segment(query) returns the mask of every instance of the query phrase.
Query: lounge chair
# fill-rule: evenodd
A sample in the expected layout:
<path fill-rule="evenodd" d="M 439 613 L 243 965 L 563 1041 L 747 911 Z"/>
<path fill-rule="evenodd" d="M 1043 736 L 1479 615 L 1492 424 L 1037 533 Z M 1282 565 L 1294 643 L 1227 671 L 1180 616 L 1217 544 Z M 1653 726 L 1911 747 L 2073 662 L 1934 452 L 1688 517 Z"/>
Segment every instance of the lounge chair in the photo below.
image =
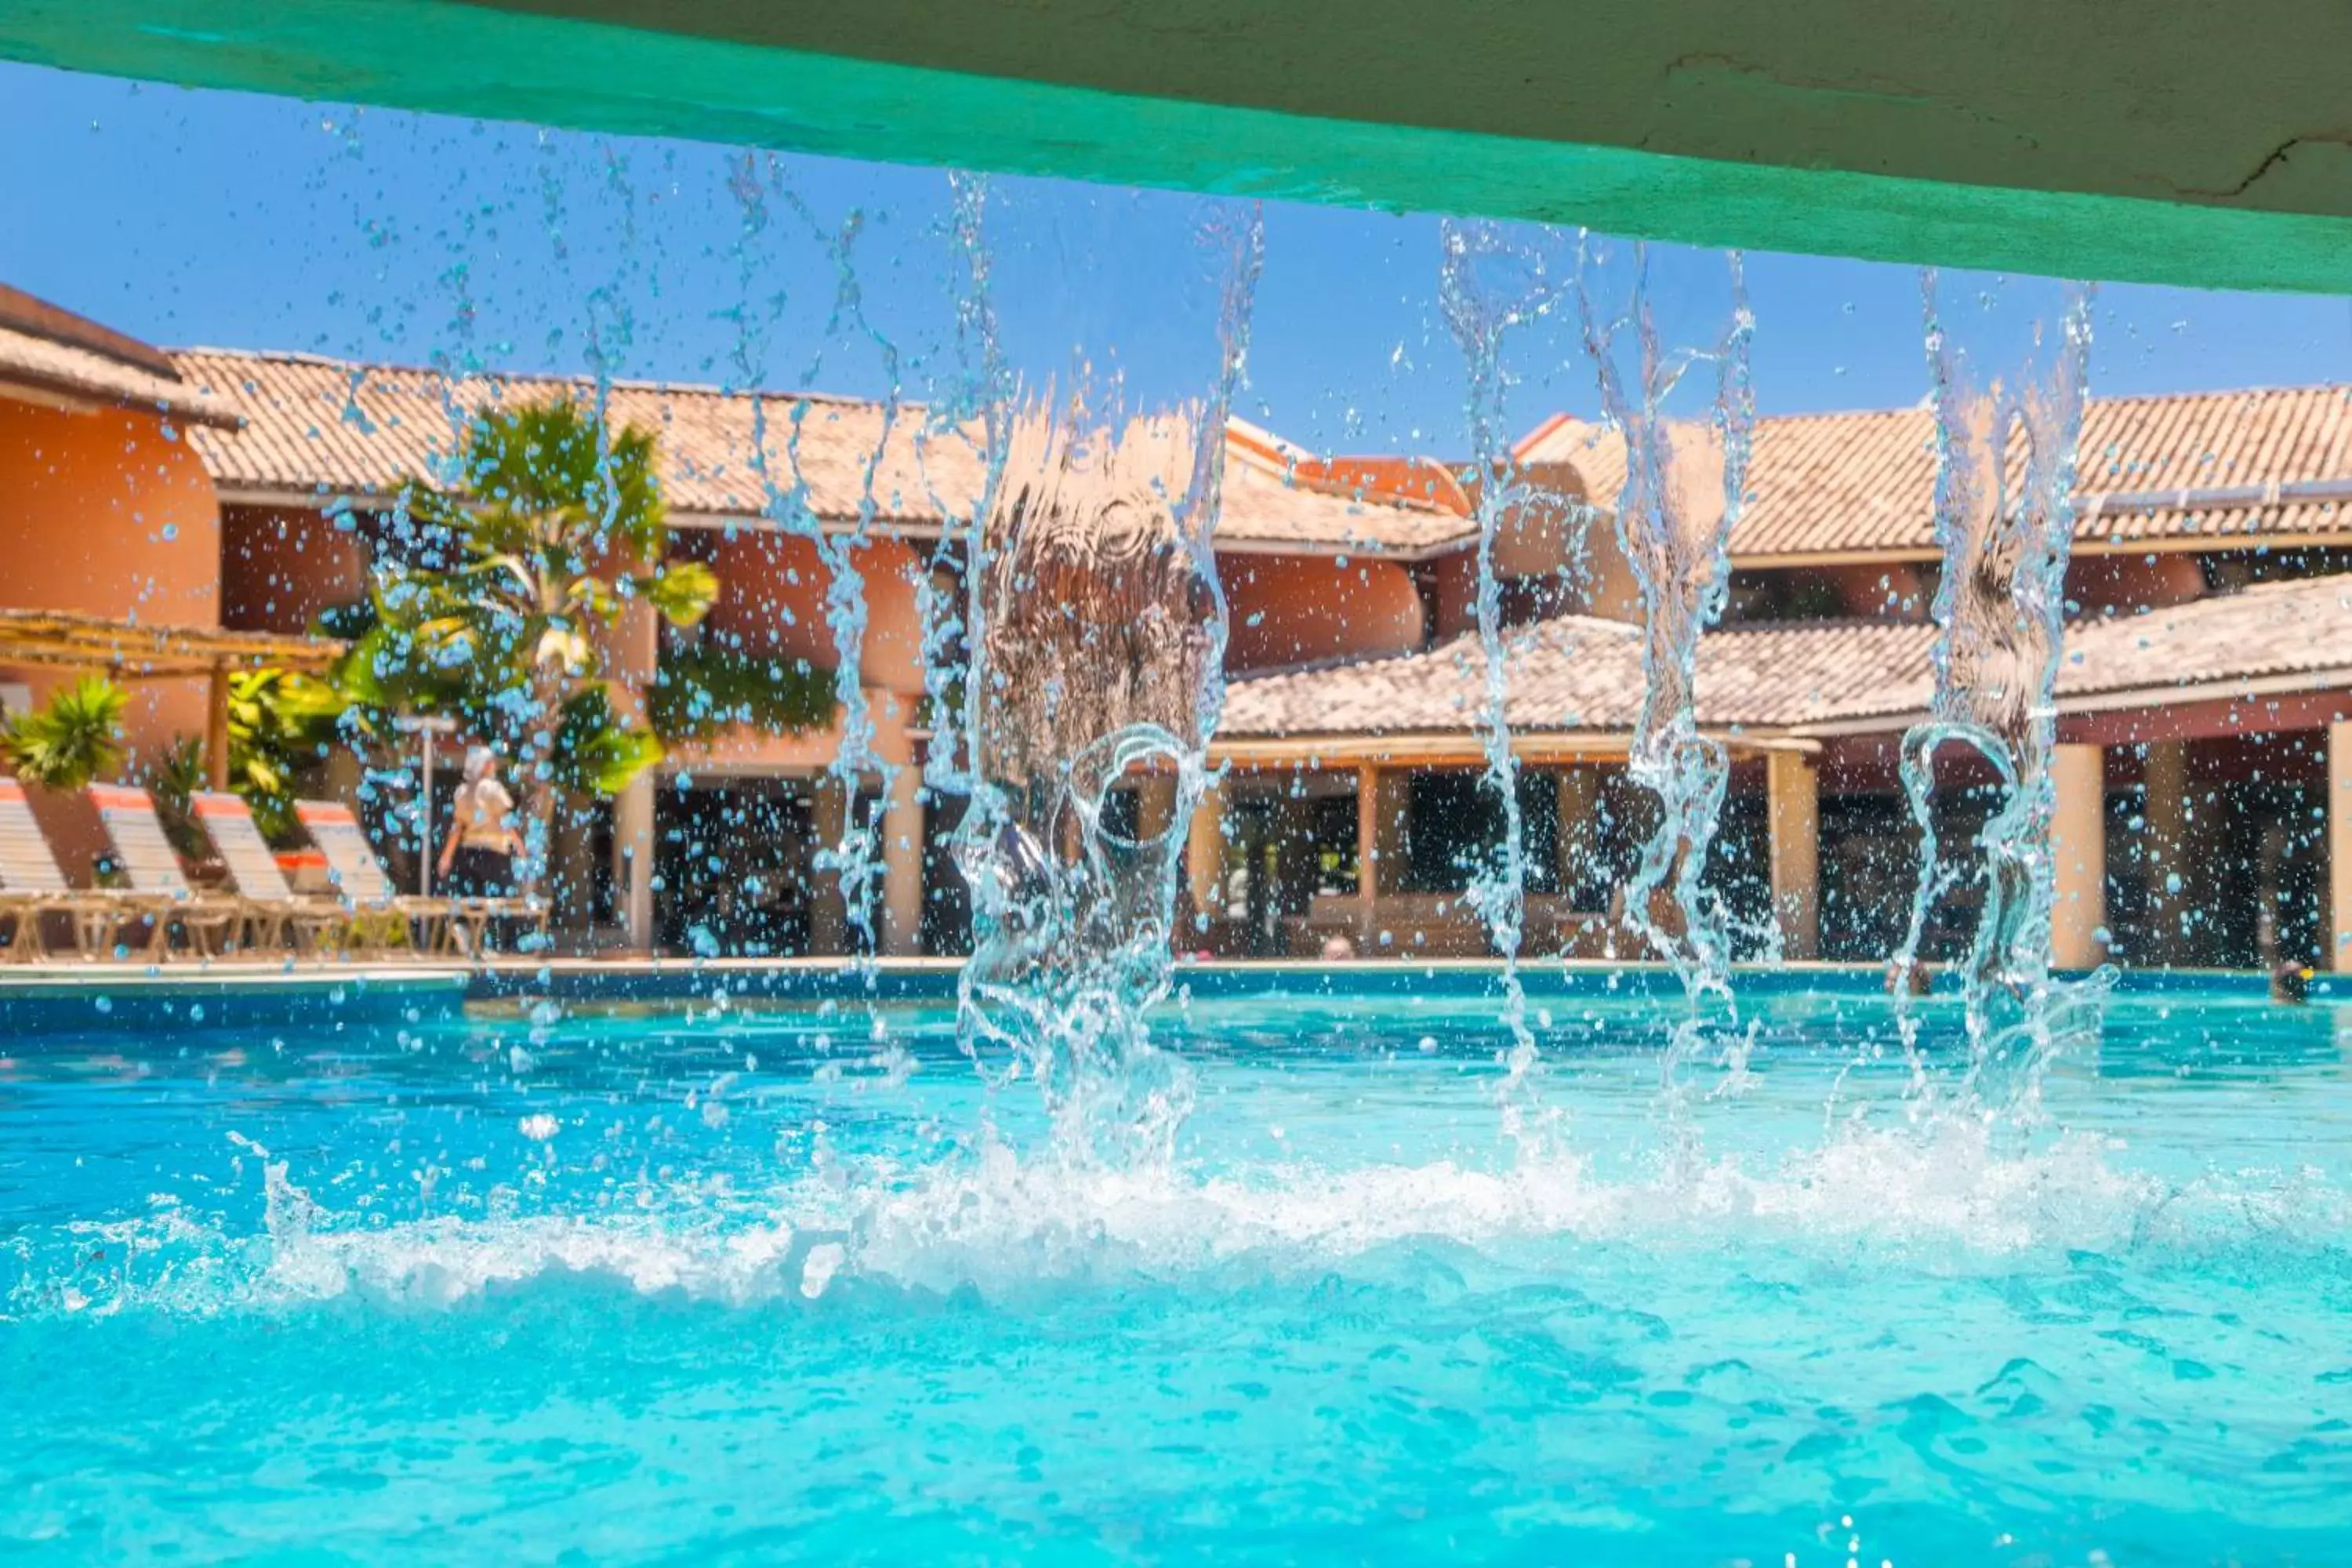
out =
<path fill-rule="evenodd" d="M 549 917 L 547 902 L 536 898 L 488 899 L 397 895 L 352 811 L 336 803 L 297 802 L 297 815 L 328 861 L 331 877 L 356 906 L 400 912 L 415 924 L 417 945 L 436 953 L 475 957 L 482 953 L 488 925 L 499 920 L 517 921 L 544 938 Z"/>
<path fill-rule="evenodd" d="M 520 896 L 506 898 L 452 898 L 447 901 L 448 918 L 444 928 L 444 950 L 449 952 L 475 958 L 484 954 L 489 925 L 500 920 L 511 921 L 538 936 L 540 946 L 545 942 L 550 912 L 546 901 L 539 898 Z"/>
<path fill-rule="evenodd" d="M 0 921 L 13 927 L 5 958 L 9 962 L 30 962 L 50 957 L 44 929 L 46 918 L 53 914 L 69 919 L 76 953 L 85 956 L 102 951 L 105 941 L 121 921 L 145 913 L 150 906 L 142 901 L 101 891 L 75 889 L 68 882 L 33 815 L 24 788 L 16 779 L 0 774 Z"/>
<path fill-rule="evenodd" d="M 295 809 L 299 819 L 327 862 L 330 880 L 348 910 L 352 941 L 380 946 L 403 945 L 436 949 L 441 945 L 450 912 L 447 900 L 398 895 L 352 809 L 332 802 L 297 801 Z M 385 939 L 397 935 L 397 943 Z"/>
<path fill-rule="evenodd" d="M 156 962 L 172 956 L 169 931 L 177 925 L 186 939 L 186 952 L 196 957 L 211 956 L 205 938 L 215 932 L 220 952 L 232 946 L 245 916 L 242 900 L 201 892 L 191 886 L 163 829 L 151 796 L 143 788 L 116 784 L 91 784 L 87 793 L 98 811 L 131 893 L 145 902 L 153 918 L 147 956 Z"/>
<path fill-rule="evenodd" d="M 5 957 L 9 962 L 27 962 L 47 956 L 42 927 L 46 914 L 64 909 L 70 890 L 35 821 L 22 786 L 12 778 L 0 779 L 0 920 L 13 928 Z"/>
<path fill-rule="evenodd" d="M 347 934 L 352 918 L 341 900 L 300 897 L 292 890 L 245 801 L 232 794 L 200 792 L 191 795 L 192 812 L 209 837 L 244 905 L 243 946 L 252 949 L 286 949 L 303 953 L 314 952 Z"/>

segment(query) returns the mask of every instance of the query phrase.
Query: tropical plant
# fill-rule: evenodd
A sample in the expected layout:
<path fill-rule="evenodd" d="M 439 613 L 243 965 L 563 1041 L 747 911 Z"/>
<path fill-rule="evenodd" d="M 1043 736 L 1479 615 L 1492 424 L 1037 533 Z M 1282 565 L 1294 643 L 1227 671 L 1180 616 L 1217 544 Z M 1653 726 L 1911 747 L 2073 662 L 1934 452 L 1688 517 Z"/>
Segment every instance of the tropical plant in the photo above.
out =
<path fill-rule="evenodd" d="M 247 803 L 262 833 L 273 842 L 289 842 L 298 833 L 294 810 L 295 779 L 300 769 L 324 756 L 334 741 L 337 724 L 349 704 L 336 685 L 283 668 L 265 668 L 231 676 L 227 696 L 228 786 Z"/>
<path fill-rule="evenodd" d="M 759 656 L 706 643 L 696 647 L 667 654 L 646 695 L 646 716 L 651 728 L 665 744 L 709 739 L 744 725 L 773 732 L 797 732 L 829 723 L 835 706 L 834 675 L 804 659 Z"/>
<path fill-rule="evenodd" d="M 193 796 L 209 786 L 202 743 L 196 737 L 184 735 L 173 742 L 147 769 L 145 784 L 156 809 L 156 814 L 173 847 L 184 861 L 203 861 L 212 850 L 204 830 L 194 816 Z"/>
<path fill-rule="evenodd" d="M 416 479 L 403 487 L 394 518 L 408 547 L 379 563 L 372 601 L 375 623 L 360 637 L 340 675 L 344 695 L 380 714 L 399 710 L 452 713 L 517 762 L 533 862 L 544 855 L 559 789 L 572 781 L 612 794 L 662 755 L 657 739 L 625 721 L 603 687 L 598 636 L 635 599 L 675 626 L 698 623 L 716 595 L 717 579 L 703 563 L 664 557 L 667 533 L 651 435 L 631 427 L 611 433 L 593 410 L 562 397 L 482 413 L 470 426 L 457 484 L 445 490 Z"/>
<path fill-rule="evenodd" d="M 639 773 L 659 762 L 664 754 L 663 743 L 654 731 L 625 723 L 614 708 L 609 687 L 601 684 L 586 686 L 565 701 L 551 752 L 552 776 L 558 787 L 577 793 L 614 795 L 625 789 Z"/>
<path fill-rule="evenodd" d="M 0 726 L 0 757 L 21 781 L 61 791 L 78 791 L 119 766 L 122 759 L 121 730 L 129 695 L 103 676 L 90 675 L 55 691 L 45 705 Z"/>

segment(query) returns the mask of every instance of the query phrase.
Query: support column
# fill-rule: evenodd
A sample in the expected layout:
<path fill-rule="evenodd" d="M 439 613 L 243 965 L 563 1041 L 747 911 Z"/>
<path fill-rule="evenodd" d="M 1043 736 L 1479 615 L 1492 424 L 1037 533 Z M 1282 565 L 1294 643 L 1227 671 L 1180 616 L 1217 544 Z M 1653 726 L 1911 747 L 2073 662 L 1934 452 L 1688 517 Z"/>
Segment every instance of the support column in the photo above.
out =
<path fill-rule="evenodd" d="M 612 868 L 617 913 L 628 949 L 650 953 L 655 942 L 655 791 L 658 784 L 651 769 L 639 773 L 613 801 Z M 659 619 L 652 606 L 640 597 L 626 601 L 601 640 L 604 666 L 619 719 L 633 723 L 643 721 L 646 692 L 656 677 L 659 656 Z"/>
<path fill-rule="evenodd" d="M 2189 860 L 2189 751 L 2185 741 L 2152 742 L 2146 747 L 2143 814 L 2146 835 L 2147 951 L 2142 956 L 2145 963 L 2168 966 L 2179 962 L 2186 947 L 2180 921 L 2189 904 L 2193 879 Z"/>
<path fill-rule="evenodd" d="M 1379 817 L 1380 769 L 1367 764 L 1358 769 L 1357 856 L 1357 876 L 1358 954 L 1364 954 L 1376 931 L 1378 898 L 1380 889 Z"/>
<path fill-rule="evenodd" d="M 2054 749 L 2052 766 L 2056 795 L 2052 840 L 2054 878 L 2052 942 L 2053 961 L 2060 969 L 2091 968 L 2105 960 L 2105 945 L 2099 934 L 2105 927 L 2105 851 L 2104 763 L 2102 749 L 2096 745 L 2062 744 Z"/>
<path fill-rule="evenodd" d="M 898 768 L 881 823 L 884 869 L 882 952 L 887 956 L 908 956 L 919 951 L 923 897 L 922 847 L 924 837 L 924 809 L 920 798 L 920 772 L 912 765 Z"/>
<path fill-rule="evenodd" d="M 1222 916 L 1224 851 L 1225 845 L 1223 818 L 1223 791 L 1221 784 L 1212 784 L 1204 788 L 1189 823 L 1186 860 L 1188 880 L 1193 906 L 1199 915 L 1213 920 Z M 1202 933 L 1196 931 L 1189 934 L 1195 940 Z"/>
<path fill-rule="evenodd" d="M 2352 722 L 2330 723 L 2327 739 L 2327 794 L 2326 809 L 2330 917 L 2329 921 L 2327 967 L 2338 971 L 2352 970 Z"/>
<path fill-rule="evenodd" d="M 1819 843 L 1818 776 L 1811 758 L 1796 752 L 1772 752 L 1767 758 L 1768 811 L 1770 879 L 1773 903 L 1781 935 L 1783 957 L 1791 960 L 1811 960 L 1819 957 Z"/>
<path fill-rule="evenodd" d="M 1600 853 L 1600 813 L 1602 776 L 1598 769 L 1586 763 L 1573 763 L 1560 770 L 1557 780 L 1559 869 L 1561 889 L 1572 899 L 1592 881 L 1591 871 Z"/>
<path fill-rule="evenodd" d="M 1160 839 L 1172 827 L 1177 800 L 1178 781 L 1173 772 L 1153 773 L 1138 783 L 1137 843 L 1150 844 Z"/>
<path fill-rule="evenodd" d="M 838 870 L 819 868 L 817 856 L 838 851 L 846 832 L 849 793 L 839 777 L 825 772 L 814 780 L 813 838 L 808 872 L 810 919 L 810 952 L 813 956 L 841 956 L 847 946 L 847 910 Z"/>
<path fill-rule="evenodd" d="M 208 674 L 206 720 L 204 752 L 207 788 L 215 793 L 227 790 L 229 783 L 229 673 L 226 665 L 215 663 Z"/>
<path fill-rule="evenodd" d="M 1377 816 L 1375 850 L 1379 886 L 1385 891 L 1396 891 L 1406 861 L 1411 773 L 1402 769 L 1384 769 L 1380 772 L 1375 794 Z"/>
<path fill-rule="evenodd" d="M 632 951 L 650 952 L 655 942 L 655 903 L 653 881 L 656 858 L 655 833 L 656 777 L 651 768 L 640 773 L 613 800 L 613 885 L 627 945 Z"/>

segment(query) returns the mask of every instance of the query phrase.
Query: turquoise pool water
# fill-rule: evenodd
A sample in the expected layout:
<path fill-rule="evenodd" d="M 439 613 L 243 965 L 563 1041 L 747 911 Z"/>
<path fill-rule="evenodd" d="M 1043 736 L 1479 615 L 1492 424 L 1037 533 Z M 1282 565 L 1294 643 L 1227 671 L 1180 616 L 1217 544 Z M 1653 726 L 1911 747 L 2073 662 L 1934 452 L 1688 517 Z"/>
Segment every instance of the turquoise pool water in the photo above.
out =
<path fill-rule="evenodd" d="M 1499 1032 L 1481 1003 L 1405 996 L 1199 1003 L 1166 1021 L 1195 1101 L 1167 1167 L 1073 1169 L 1053 1154 L 1029 1084 L 984 1085 L 936 1009 L 500 1009 L 458 1021 L 22 1038 L 0 1046 L 0 1553 L 9 1560 L 1180 1562 L 2123 1564 L 2352 1561 L 2352 1012 L 2149 995 L 2111 1001 L 2098 1039 L 2059 1065 L 2032 1132 L 1909 1114 L 1884 1002 L 1790 994 L 1765 1005 L 1750 1079 L 1668 1121 L 1656 1101 L 1659 1005 L 1602 996 L 1538 1000 L 1547 1138 L 1522 1150 L 1498 1131 Z"/>

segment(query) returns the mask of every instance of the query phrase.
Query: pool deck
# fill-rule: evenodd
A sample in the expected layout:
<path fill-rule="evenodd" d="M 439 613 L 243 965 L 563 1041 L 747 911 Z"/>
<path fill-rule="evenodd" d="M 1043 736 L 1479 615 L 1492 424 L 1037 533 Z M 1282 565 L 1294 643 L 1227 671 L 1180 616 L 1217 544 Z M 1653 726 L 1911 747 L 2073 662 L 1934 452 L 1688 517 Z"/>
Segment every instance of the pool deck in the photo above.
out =
<path fill-rule="evenodd" d="M 505 1006 L 541 1000 L 595 1006 L 672 1003 L 950 1005 L 957 995 L 960 959 L 887 959 L 859 963 L 828 959 L 715 960 L 593 957 L 499 959 L 477 967 L 325 963 L 225 962 L 158 967 L 72 963 L 0 969 L 0 1041 L 46 1035 L 425 1024 L 460 1018 L 469 1004 Z M 1175 971 L 1176 994 L 1192 999 L 1402 997 L 1499 1003 L 1502 966 L 1491 960 L 1362 963 L 1183 962 Z M 1674 975 L 1662 965 L 1545 961 L 1522 966 L 1520 979 L 1530 1002 L 1678 997 Z M 1884 994 L 1884 970 L 1875 964 L 1804 963 L 1738 968 L 1734 983 L 1743 996 L 1808 994 L 1860 998 Z M 2267 996 L 2266 977 L 2244 971 L 2182 970 L 2122 973 L 2120 992 L 2255 1002 Z M 2352 977 L 2320 974 L 2310 983 L 2311 1002 L 2352 1003 Z M 1938 974 L 1937 992 L 1948 993 L 1951 978 Z"/>

